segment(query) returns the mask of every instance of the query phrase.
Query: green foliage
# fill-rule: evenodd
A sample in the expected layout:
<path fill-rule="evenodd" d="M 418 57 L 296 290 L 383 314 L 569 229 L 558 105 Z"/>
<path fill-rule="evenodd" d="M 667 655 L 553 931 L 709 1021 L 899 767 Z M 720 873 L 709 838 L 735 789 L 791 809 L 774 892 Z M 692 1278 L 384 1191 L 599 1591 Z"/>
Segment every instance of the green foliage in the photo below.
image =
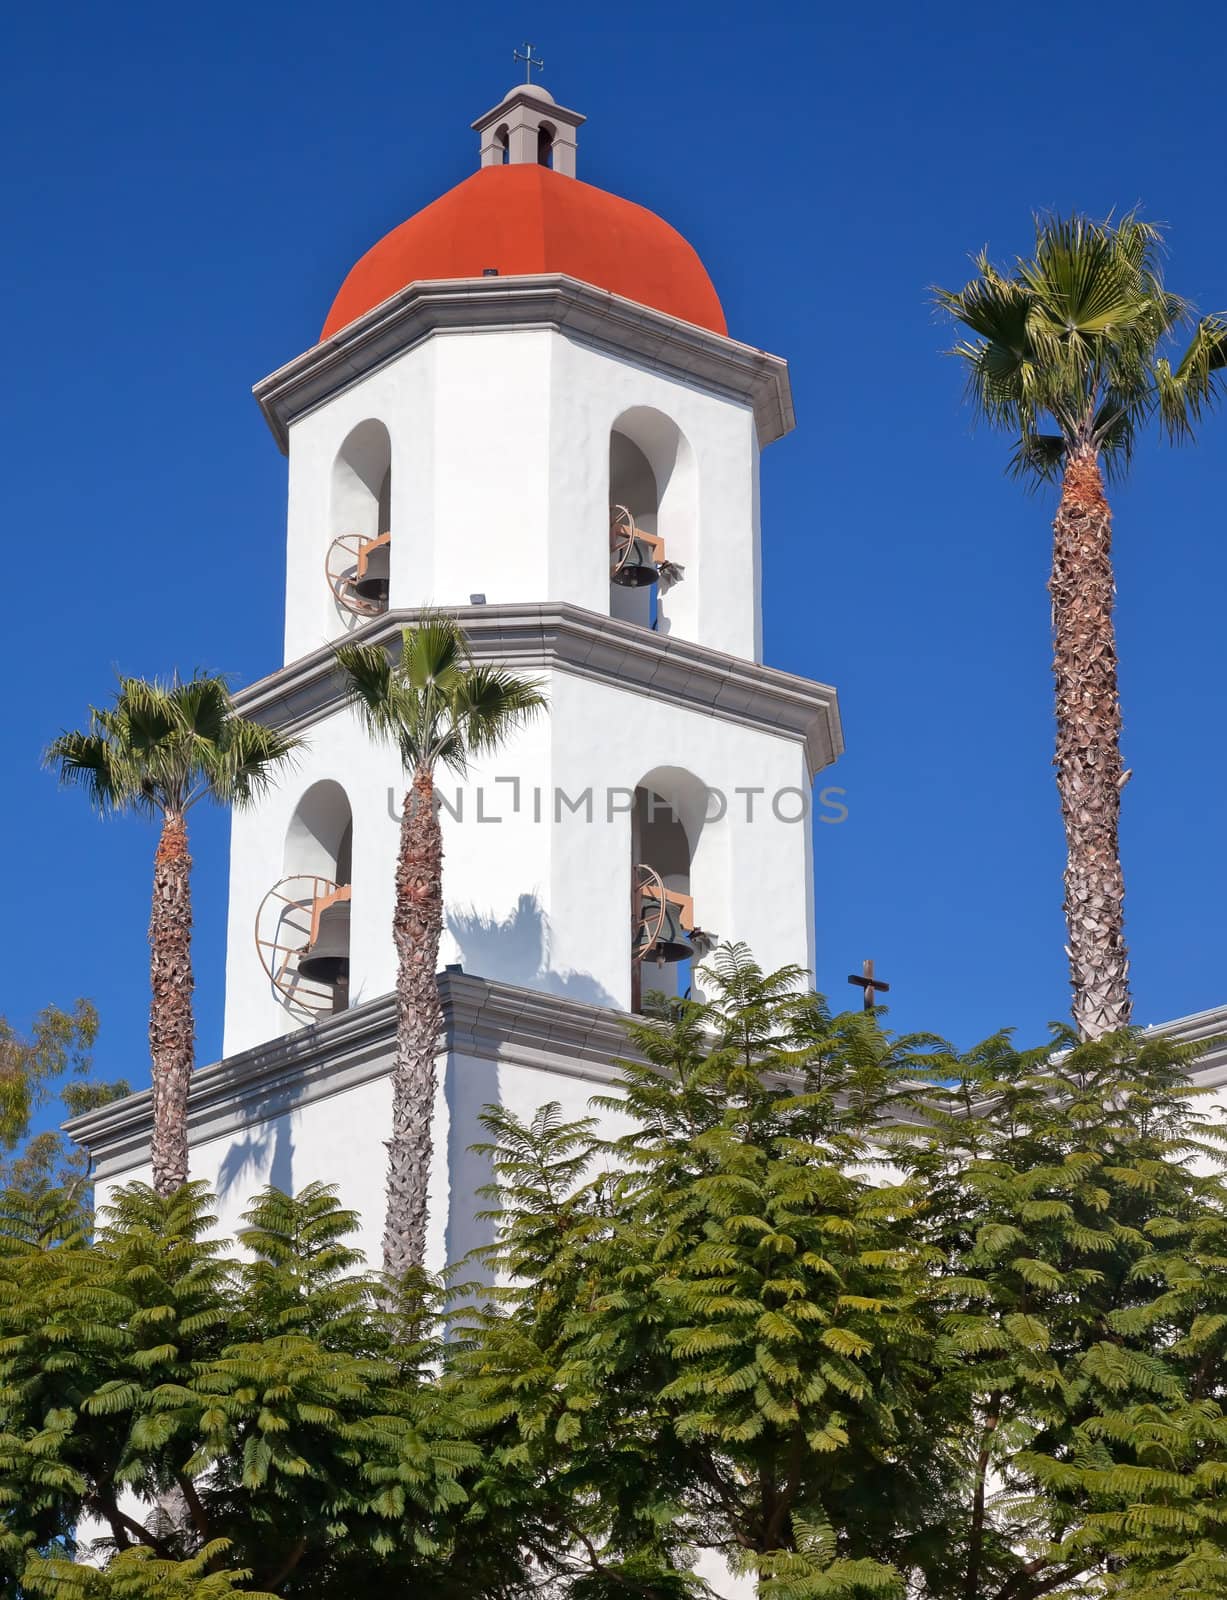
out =
<path fill-rule="evenodd" d="M 1084 448 L 1101 453 L 1110 473 L 1123 473 L 1131 458 L 1138 432 L 1156 413 L 1171 439 L 1187 438 L 1219 391 L 1227 358 L 1227 318 L 1213 315 L 1195 323 L 1191 343 L 1173 367 L 1167 348 L 1176 328 L 1195 321 L 1189 303 L 1165 289 L 1161 268 L 1161 230 L 1130 213 L 1118 222 L 1095 222 L 1083 216 L 1036 218 L 1035 254 L 1003 273 L 984 252 L 976 258 L 977 275 L 961 291 L 935 290 L 936 304 L 973 334 L 952 351 L 967 367 L 969 400 L 988 424 L 1017 436 L 1011 466 L 1015 474 L 1043 479 L 1058 476 L 1068 455 Z"/>
<path fill-rule="evenodd" d="M 697 1560 L 714 1553 L 771 1600 L 1227 1600 L 1227 1131 L 1189 1085 L 1189 1050 L 1131 1032 L 1083 1043 L 1062 1029 L 1042 1049 L 1020 1050 L 1002 1033 L 961 1054 L 933 1037 L 892 1037 L 875 1014 L 832 1015 L 792 969 L 765 975 L 741 947 L 718 950 L 699 980 L 710 999 L 677 1002 L 630 1026 L 637 1052 L 603 1102 L 613 1122 L 487 1110 L 495 1240 L 479 1262 L 486 1284 L 453 1291 L 449 1340 L 441 1289 L 417 1275 L 397 1284 L 363 1274 L 350 1240 L 355 1220 L 325 1187 L 255 1198 L 235 1246 L 218 1236 L 200 1185 L 165 1200 L 139 1184 L 118 1192 L 90 1246 L 54 1192 L 9 1192 L 0 1203 L 0 1584 L 24 1600 L 220 1600 L 233 1594 L 309 1600 L 409 1590 L 435 1600 L 709 1600 Z"/>
<path fill-rule="evenodd" d="M 964 1463 L 965 1494 L 947 1522 L 948 1546 L 968 1595 L 1030 1596 L 1097 1582 L 1096 1594 L 1227 1594 L 1227 1511 L 1220 1494 L 1227 1477 L 1227 1426 L 1223 1414 L 1227 1311 L 1222 1284 L 1227 1223 L 1222 1116 L 1201 1107 L 1188 1079 L 1189 1048 L 1127 1032 L 1089 1042 L 1057 1029 L 1050 1047 L 1019 1053 L 1003 1035 L 950 1062 L 911 1107 L 916 1121 L 893 1131 L 895 1161 L 930 1189 L 920 1235 L 945 1263 L 930 1292 L 940 1317 L 941 1388 Z"/>
<path fill-rule="evenodd" d="M 337 648 L 336 657 L 347 697 L 357 709 L 373 737 L 396 744 L 406 771 L 434 770 L 439 762 L 463 775 L 471 757 L 496 750 L 510 732 L 547 704 L 539 682 L 473 662 L 463 629 L 447 614 L 427 611 L 413 627 L 403 630 L 398 654 L 379 646 L 347 645 Z"/>
<path fill-rule="evenodd" d="M 1087 1043 L 1060 1029 L 1043 1049 L 1020 1051 L 1002 1034 L 961 1056 L 932 1038 L 895 1039 L 864 1014 L 832 1017 L 791 971 L 764 976 L 741 948 L 719 951 L 702 979 L 711 1001 L 673 1004 L 664 1019 L 631 1027 L 644 1061 L 624 1064 L 621 1094 L 608 1100 L 630 1130 L 610 1143 L 547 1106 L 529 1125 L 490 1109 L 500 1237 L 488 1257 L 503 1282 L 470 1316 L 450 1377 L 490 1438 L 489 1481 L 505 1486 L 516 1471 L 539 1538 L 564 1576 L 625 1593 L 628 1568 L 643 1596 L 688 1583 L 696 1549 L 718 1550 L 778 1600 L 905 1594 L 926 1600 L 1039 1600 L 1039 1596 L 1227 1595 L 1227 1188 L 1223 1180 L 1224 1128 L 1188 1087 L 1188 1050 L 1128 1033 Z"/>
<path fill-rule="evenodd" d="M 25 1197 L 19 1204 L 39 1202 L 48 1220 L 59 1211 L 64 1219 L 79 1211 L 83 1220 L 89 1161 L 84 1151 L 69 1146 L 57 1130 L 30 1131 L 37 1113 L 53 1105 L 74 1116 L 130 1092 L 125 1082 L 101 1083 L 92 1078 L 92 1050 L 98 1031 L 98 1014 L 90 1001 L 78 1000 L 71 1012 L 52 1005 L 39 1012 L 28 1035 L 18 1032 L 3 1016 L 0 1023 L 0 1192 L 13 1189 Z"/>
<path fill-rule="evenodd" d="M 243 806 L 257 799 L 302 741 L 236 713 L 225 678 L 198 672 L 185 682 L 176 677 L 168 683 L 121 677 L 112 706 L 90 709 L 88 730 L 63 733 L 46 751 L 46 764 L 56 769 L 62 783 L 82 787 L 101 814 L 130 811 L 151 816 L 181 815 L 206 796 L 222 804 Z"/>
<path fill-rule="evenodd" d="M 276 1600 L 271 1594 L 245 1587 L 250 1573 L 217 1567 L 227 1557 L 227 1547 L 223 1540 L 205 1546 L 198 1555 L 181 1561 L 160 1559 L 144 1548 L 121 1552 L 104 1569 L 62 1558 L 31 1558 L 23 1578 L 24 1591 L 38 1600 L 226 1600 L 237 1593 L 249 1600 Z"/>
<path fill-rule="evenodd" d="M 798 993 L 796 971 L 764 976 L 741 948 L 719 952 L 708 974 L 713 1000 L 676 1004 L 670 1023 L 632 1027 L 647 1064 L 624 1063 L 622 1093 L 609 1104 L 632 1125 L 625 1137 L 603 1145 L 589 1122 L 566 1126 L 551 1106 L 526 1127 L 504 1110 L 488 1110 L 492 1158 L 502 1191 L 501 1235 L 488 1260 L 510 1285 L 494 1292 L 473 1318 L 456 1370 L 487 1425 L 506 1428 L 505 1456 L 565 1503 L 574 1559 L 638 1564 L 655 1580 L 687 1570 L 695 1546 L 740 1552 L 778 1595 L 892 1593 L 899 1579 L 865 1544 L 873 1520 L 856 1512 L 871 1479 L 887 1522 L 922 1513 L 932 1489 L 896 1471 L 927 1403 L 915 1377 L 926 1370 L 925 1251 L 911 1242 L 923 1189 L 878 1170 L 868 1136 L 929 1040 L 889 1042 L 862 1013 L 832 1018 L 815 996 Z M 833 1565 L 799 1549 L 795 1530 L 804 1519 L 845 1529 Z"/>
<path fill-rule="evenodd" d="M 371 1584 L 427 1583 L 444 1595 L 453 1561 L 455 1526 L 466 1499 L 462 1479 L 480 1463 L 480 1449 L 450 1426 L 433 1374 L 440 1356 L 429 1290 L 387 1304 L 379 1281 L 353 1271 L 357 1259 L 345 1241 L 355 1221 L 324 1187 L 313 1186 L 294 1199 L 268 1190 L 249 1209 L 239 1261 L 215 1235 L 206 1191 L 192 1184 L 165 1200 L 141 1184 L 120 1190 L 102 1215 L 96 1243 L 47 1249 L 33 1228 L 0 1236 L 0 1568 L 29 1594 L 122 1600 L 165 1593 L 210 1600 L 231 1590 L 310 1598 L 362 1592 Z M 515 1546 L 472 1563 L 493 1594 L 499 1569 L 515 1569 Z M 82 1553 L 107 1566 L 101 1577 L 68 1568 Z"/>

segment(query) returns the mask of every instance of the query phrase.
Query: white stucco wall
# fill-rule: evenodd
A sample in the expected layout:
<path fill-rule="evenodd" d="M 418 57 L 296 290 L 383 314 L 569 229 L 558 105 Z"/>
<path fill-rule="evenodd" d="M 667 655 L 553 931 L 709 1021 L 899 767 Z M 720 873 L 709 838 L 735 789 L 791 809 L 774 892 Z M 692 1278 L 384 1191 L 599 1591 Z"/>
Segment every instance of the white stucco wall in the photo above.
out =
<path fill-rule="evenodd" d="M 391 435 L 391 606 L 466 605 L 474 592 L 491 602 L 565 600 L 608 615 L 609 433 L 619 425 L 644 448 L 660 481 L 659 527 L 670 559 L 685 566 L 685 580 L 661 599 L 661 630 L 750 659 L 761 660 L 757 437 L 751 407 L 548 330 L 515 329 L 435 335 L 359 380 L 292 425 L 290 432 L 285 660 L 289 662 L 352 630 L 354 618 L 336 605 L 324 578 L 328 547 L 336 535 L 354 531 L 333 488 L 334 462 L 353 429 L 368 419 L 382 420 Z"/>
<path fill-rule="evenodd" d="M 743 939 L 765 965 L 813 964 L 811 829 L 801 809 L 809 788 L 803 748 L 795 739 L 751 728 L 649 695 L 557 670 L 545 676 L 550 710 L 519 733 L 498 756 L 475 766 L 463 783 L 442 771 L 445 919 L 441 965 L 457 961 L 470 973 L 621 1010 L 630 1005 L 631 800 L 642 781 L 679 809 L 692 843 L 691 886 L 698 925 L 722 940 Z M 297 863 L 286 855 L 286 836 L 302 796 L 323 778 L 342 784 L 353 814 L 350 1003 L 357 1006 L 393 990 L 396 960 L 391 935 L 399 805 L 405 782 L 395 750 L 372 744 L 352 711 L 341 708 L 314 726 L 293 772 L 233 822 L 224 1047 L 227 1057 L 294 1029 L 309 1019 L 288 1009 L 260 966 L 253 937 L 257 911 L 266 892 Z M 706 819 L 688 796 L 697 787 L 711 790 Z"/>
<path fill-rule="evenodd" d="M 208 1182 L 217 1197 L 218 1230 L 233 1237 L 254 1194 L 268 1183 L 292 1193 L 315 1181 L 335 1185 L 342 1203 L 360 1213 L 361 1227 L 356 1241 L 372 1267 L 379 1266 L 385 1201 L 386 1140 L 391 1114 L 391 1083 L 385 1075 L 335 1093 L 326 1093 L 272 1117 L 254 1102 L 245 1123 L 238 1131 L 191 1145 L 190 1178 Z M 567 1121 L 592 1115 L 591 1097 L 610 1091 L 604 1081 L 578 1067 L 573 1074 L 456 1052 L 440 1055 L 434 1120 L 427 1267 L 437 1272 L 492 1239 L 491 1225 L 477 1215 L 490 1204 L 476 1194 L 493 1176 L 488 1158 L 472 1148 L 490 1138 L 480 1120 L 485 1106 L 498 1103 L 526 1121 L 545 1103 L 558 1102 Z M 128 1181 L 151 1181 L 149 1164 L 141 1160 L 98 1181 L 96 1203 L 104 1207 L 115 1187 Z M 626 1129 L 626 1120 L 602 1111 L 601 1128 L 612 1137 Z"/>

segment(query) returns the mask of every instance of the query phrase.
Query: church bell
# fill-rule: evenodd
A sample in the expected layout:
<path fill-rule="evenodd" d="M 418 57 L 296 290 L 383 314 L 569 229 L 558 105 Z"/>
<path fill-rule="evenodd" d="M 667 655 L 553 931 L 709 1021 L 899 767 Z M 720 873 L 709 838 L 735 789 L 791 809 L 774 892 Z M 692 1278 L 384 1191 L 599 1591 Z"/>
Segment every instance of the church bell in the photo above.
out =
<path fill-rule="evenodd" d="M 640 867 L 639 872 L 640 882 L 634 952 L 636 959 L 652 960 L 659 964 L 675 963 L 693 958 L 697 953 L 692 938 L 692 931 L 685 922 L 685 907 L 689 906 L 689 899 L 666 891 L 661 877 L 652 868 Z"/>
<path fill-rule="evenodd" d="M 348 897 L 327 904 L 319 911 L 314 936 L 298 960 L 297 969 L 300 976 L 314 983 L 334 986 L 349 980 L 350 904 Z"/>
<path fill-rule="evenodd" d="M 359 547 L 357 571 L 352 583 L 352 588 L 359 598 L 369 602 L 384 603 L 388 600 L 390 584 L 390 537 L 385 534 Z"/>
<path fill-rule="evenodd" d="M 611 552 L 610 578 L 618 586 L 637 588 L 658 582 L 657 546 L 659 541 L 644 535 L 636 525 L 633 517 L 627 508 L 619 506 L 614 508 L 610 534 Z"/>

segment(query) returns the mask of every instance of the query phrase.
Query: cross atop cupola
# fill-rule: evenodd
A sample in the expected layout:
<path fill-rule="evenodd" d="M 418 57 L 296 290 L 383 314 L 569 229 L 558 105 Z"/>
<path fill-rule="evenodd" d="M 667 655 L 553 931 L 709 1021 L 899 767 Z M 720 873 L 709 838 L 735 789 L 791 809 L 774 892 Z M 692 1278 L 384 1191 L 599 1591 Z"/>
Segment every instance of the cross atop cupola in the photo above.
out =
<path fill-rule="evenodd" d="M 580 114 L 556 104 L 548 90 L 537 84 L 529 82 L 515 85 L 498 105 L 471 124 L 480 136 L 480 165 L 484 167 L 505 164 L 534 164 L 550 167 L 560 174 L 574 177 L 576 173 L 576 131 L 586 119 Z"/>

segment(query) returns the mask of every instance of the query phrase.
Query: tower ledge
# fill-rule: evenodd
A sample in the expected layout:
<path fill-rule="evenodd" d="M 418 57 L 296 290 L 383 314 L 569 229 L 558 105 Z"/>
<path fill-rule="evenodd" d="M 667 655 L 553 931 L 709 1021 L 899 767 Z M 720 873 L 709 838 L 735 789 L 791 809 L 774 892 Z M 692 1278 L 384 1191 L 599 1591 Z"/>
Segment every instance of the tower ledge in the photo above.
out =
<path fill-rule="evenodd" d="M 479 605 L 450 609 L 463 627 L 476 660 L 495 660 L 519 671 L 559 670 L 667 701 L 729 721 L 803 742 L 811 777 L 834 762 L 844 749 L 836 690 L 829 686 L 563 602 Z M 290 732 L 300 732 L 337 710 L 342 698 L 336 678 L 335 646 L 326 645 L 239 692 L 234 700 L 241 713 Z M 418 620 L 419 611 L 392 610 L 353 630 L 351 641 L 395 645 L 404 627 Z"/>
<path fill-rule="evenodd" d="M 390 994 L 197 1070 L 191 1081 L 188 1108 L 190 1145 L 249 1134 L 279 1117 L 389 1075 L 395 1048 L 396 1021 L 395 996 Z M 534 1068 L 601 1085 L 613 1084 L 618 1076 L 614 1061 L 638 1054 L 625 1031 L 626 1014 L 563 996 L 449 970 L 438 974 L 443 1016 L 439 1053 Z M 141 1091 L 69 1120 L 63 1129 L 91 1154 L 94 1178 L 104 1182 L 148 1163 L 152 1115 L 152 1091 Z"/>
<path fill-rule="evenodd" d="M 784 359 L 560 273 L 530 275 L 442 280 L 410 284 L 256 384 L 253 392 L 282 451 L 287 452 L 290 425 L 362 378 L 433 335 L 525 328 L 554 330 L 596 348 L 633 359 L 651 369 L 723 396 L 741 400 L 753 406 L 760 447 L 784 436 L 796 425 L 787 365 Z"/>

